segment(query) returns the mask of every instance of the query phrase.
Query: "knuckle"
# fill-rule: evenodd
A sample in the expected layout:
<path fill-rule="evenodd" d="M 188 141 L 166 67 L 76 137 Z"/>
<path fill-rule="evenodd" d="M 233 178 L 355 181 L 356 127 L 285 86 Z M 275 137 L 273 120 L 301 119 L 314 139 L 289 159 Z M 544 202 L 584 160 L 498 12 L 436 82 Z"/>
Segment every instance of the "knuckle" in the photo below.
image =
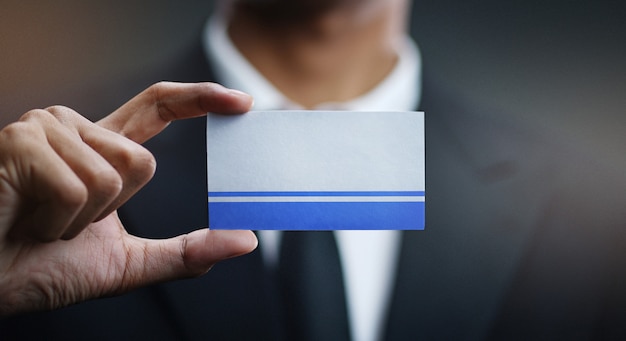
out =
<path fill-rule="evenodd" d="M 28 133 L 34 132 L 35 128 L 31 125 L 25 122 L 17 121 L 19 122 L 14 122 L 4 127 L 0 132 L 0 136 L 9 140 L 13 138 L 18 138 L 25 135 L 31 135 Z"/>
<path fill-rule="evenodd" d="M 11 153 L 25 153 L 30 151 L 30 149 L 37 145 L 38 141 L 44 133 L 39 125 L 24 121 L 17 121 L 5 126 L 0 132 L 0 150 L 8 151 Z"/>
<path fill-rule="evenodd" d="M 164 81 L 159 81 L 159 82 L 152 84 L 149 88 L 149 90 L 159 93 L 161 91 L 171 87 L 173 83 L 174 82 Z"/>
<path fill-rule="evenodd" d="M 73 112 L 73 110 L 68 107 L 60 105 L 54 105 L 46 108 L 45 111 L 47 111 L 55 117 L 60 116 L 66 115 Z"/>
<path fill-rule="evenodd" d="M 23 122 L 42 121 L 49 121 L 53 119 L 53 115 L 49 111 L 41 109 L 34 109 L 27 112 L 20 117 L 19 121 Z"/>
<path fill-rule="evenodd" d="M 156 169 L 156 161 L 153 155 L 145 148 L 137 144 L 131 146 L 127 146 L 124 150 L 119 153 L 118 164 L 117 163 L 118 170 L 125 173 L 130 181 L 142 183 L 147 182 L 153 175 Z"/>
<path fill-rule="evenodd" d="M 60 105 L 55 105 L 49 107 L 44 110 L 47 111 L 55 118 L 60 122 L 63 123 L 74 121 L 79 114 L 72 109 L 68 107 Z"/>
<path fill-rule="evenodd" d="M 171 121 L 175 115 L 168 107 L 165 100 L 164 102 L 163 94 L 167 93 L 167 89 L 171 88 L 172 84 L 171 82 L 162 81 L 152 85 L 148 90 L 151 100 L 154 104 L 161 119 L 165 121 Z"/>
<path fill-rule="evenodd" d="M 161 94 L 165 91 L 172 86 L 172 82 L 162 81 L 155 83 L 148 87 L 147 92 L 148 93 L 150 98 L 156 103 L 162 102 L 161 101 Z"/>
<path fill-rule="evenodd" d="M 56 105 L 45 108 L 47 109 L 34 109 L 27 112 L 21 116 L 19 121 L 32 122 L 37 122 L 42 125 L 53 125 L 56 123 L 60 123 L 64 125 L 70 125 L 76 122 L 82 116 L 72 109 L 61 105 Z"/>
<path fill-rule="evenodd" d="M 131 168 L 138 177 L 142 182 L 148 181 L 153 175 L 156 169 L 156 161 L 153 155 L 143 147 L 140 147 L 140 151 L 136 154 L 138 155 L 133 159 L 132 167 Z"/>
<path fill-rule="evenodd" d="M 114 168 L 100 170 L 94 174 L 90 188 L 90 191 L 95 195 L 99 197 L 106 198 L 112 198 L 117 196 L 122 190 L 123 186 L 123 182 L 121 177 Z"/>
<path fill-rule="evenodd" d="M 59 190 L 57 194 L 57 198 L 62 205 L 70 210 L 77 210 L 83 207 L 86 203 L 88 199 L 89 194 L 87 188 L 81 181 L 76 181 L 72 183 Z"/>

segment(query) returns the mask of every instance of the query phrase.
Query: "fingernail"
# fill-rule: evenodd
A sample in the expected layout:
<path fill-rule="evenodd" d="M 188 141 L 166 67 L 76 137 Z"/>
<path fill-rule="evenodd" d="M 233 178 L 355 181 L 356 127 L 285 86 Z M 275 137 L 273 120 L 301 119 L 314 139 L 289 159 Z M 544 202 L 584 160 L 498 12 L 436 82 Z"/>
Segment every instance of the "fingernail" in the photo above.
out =
<path fill-rule="evenodd" d="M 248 109 L 252 108 L 254 104 L 254 98 L 250 95 L 239 90 L 233 89 L 228 89 L 228 92 L 233 96 L 246 101 L 249 101 L 249 104 Z"/>
<path fill-rule="evenodd" d="M 250 95 L 243 92 L 239 90 L 229 88 L 228 91 L 230 93 L 233 95 L 238 96 L 246 97 L 250 97 Z"/>

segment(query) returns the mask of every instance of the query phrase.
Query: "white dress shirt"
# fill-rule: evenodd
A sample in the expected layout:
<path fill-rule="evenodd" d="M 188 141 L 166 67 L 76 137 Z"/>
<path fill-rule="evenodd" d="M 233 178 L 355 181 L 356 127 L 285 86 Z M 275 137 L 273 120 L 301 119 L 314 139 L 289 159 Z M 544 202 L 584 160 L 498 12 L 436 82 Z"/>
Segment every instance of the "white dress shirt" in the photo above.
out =
<path fill-rule="evenodd" d="M 335 234 L 342 265 L 351 333 L 355 341 L 373 341 L 380 338 L 394 282 L 401 235 L 399 231 L 347 231 L 337 230 Z M 226 30 L 225 15 L 218 13 L 207 21 L 203 37 L 205 52 L 214 69 L 219 82 L 225 86 L 243 91 L 253 96 L 255 100 L 253 110 L 302 109 L 300 105 L 289 100 L 255 69 L 237 49 L 230 40 Z M 340 103 L 325 103 L 320 105 L 315 109 L 338 110 L 355 110 L 408 111 L 416 109 L 420 100 L 421 86 L 421 60 L 418 48 L 409 36 L 397 44 L 398 60 L 394 68 L 379 85 L 367 93 L 351 101 Z M 277 266 L 280 236 L 280 231 L 259 231 L 259 239 L 264 260 L 268 266 Z"/>

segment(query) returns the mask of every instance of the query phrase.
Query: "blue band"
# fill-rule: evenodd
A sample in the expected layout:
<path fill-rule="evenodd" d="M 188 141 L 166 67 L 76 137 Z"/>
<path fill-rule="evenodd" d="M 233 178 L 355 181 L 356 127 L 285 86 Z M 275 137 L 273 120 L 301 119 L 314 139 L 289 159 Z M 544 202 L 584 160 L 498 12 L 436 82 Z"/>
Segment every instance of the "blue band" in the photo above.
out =
<path fill-rule="evenodd" d="M 356 230 L 420 230 L 424 229 L 425 219 L 425 202 L 420 202 L 209 202 L 209 227 L 216 229 L 248 229 L 307 230 L 333 230 L 337 229 Z"/>

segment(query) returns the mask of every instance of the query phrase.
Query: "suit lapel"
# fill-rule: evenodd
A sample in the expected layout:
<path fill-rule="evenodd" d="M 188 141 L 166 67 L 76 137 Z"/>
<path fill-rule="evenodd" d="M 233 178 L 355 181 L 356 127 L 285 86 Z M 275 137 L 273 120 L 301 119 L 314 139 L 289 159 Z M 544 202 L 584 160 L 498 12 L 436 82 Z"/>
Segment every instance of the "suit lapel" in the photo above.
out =
<path fill-rule="evenodd" d="M 497 124 L 491 119 L 469 114 L 463 106 L 457 106 L 447 98 L 432 93 L 426 81 L 423 104 L 426 115 L 426 230 L 404 233 L 395 291 L 390 308 L 387 340 L 406 339 L 409 335 L 419 339 L 482 339 L 487 336 L 501 299 L 505 295 L 532 232 L 540 200 L 531 185 L 536 171 L 519 160 L 519 155 L 523 155 L 533 140 L 517 134 L 515 127 Z"/>

